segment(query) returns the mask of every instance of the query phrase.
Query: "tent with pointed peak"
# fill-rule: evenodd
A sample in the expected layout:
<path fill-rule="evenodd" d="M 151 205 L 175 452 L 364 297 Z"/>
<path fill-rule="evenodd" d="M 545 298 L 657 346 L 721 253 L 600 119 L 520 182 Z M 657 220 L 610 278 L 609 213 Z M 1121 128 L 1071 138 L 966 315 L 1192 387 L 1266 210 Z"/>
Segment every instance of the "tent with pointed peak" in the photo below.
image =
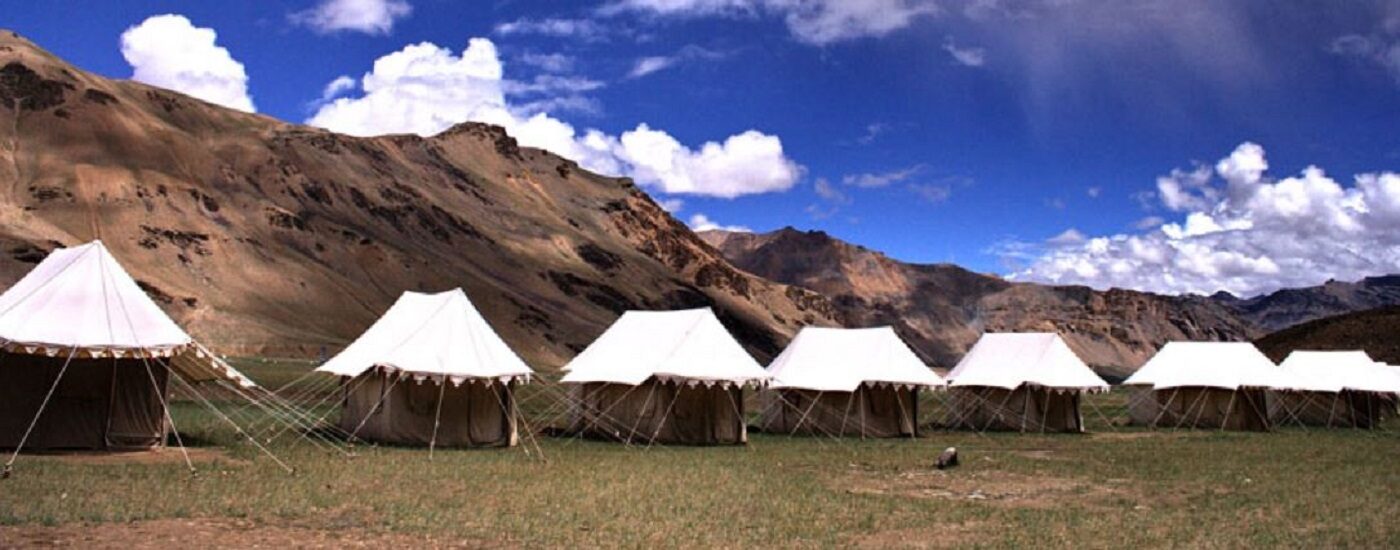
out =
<path fill-rule="evenodd" d="M 1308 426 L 1374 428 L 1386 418 L 1394 414 L 1396 398 L 1400 391 L 1400 381 L 1395 378 L 1388 367 L 1371 359 L 1364 351 L 1308 351 L 1300 350 L 1291 352 L 1279 366 L 1294 377 L 1300 391 L 1277 391 L 1270 395 L 1270 414 L 1275 423 L 1294 423 Z"/>
<path fill-rule="evenodd" d="M 946 383 L 924 364 L 890 326 L 854 329 L 805 327 L 767 368 L 773 378 L 764 394 L 766 402 L 758 422 L 758 429 L 771 432 L 870 437 L 917 436 L 917 392 L 921 389 L 942 388 Z"/>
<path fill-rule="evenodd" d="M 948 425 L 954 428 L 1049 432 L 1083 432 L 1083 422 L 1080 410 L 1081 393 L 1109 390 L 1109 385 L 1097 375 L 1073 352 L 1059 335 L 1052 333 L 988 333 L 983 335 L 947 376 L 949 382 Z"/>
<path fill-rule="evenodd" d="M 1122 384 L 1141 387 L 1129 400 L 1129 414 L 1132 424 L 1156 427 L 1186 427 L 1251 431 L 1266 431 L 1272 428 L 1267 405 L 1269 391 L 1299 391 L 1301 385 L 1286 372 L 1275 365 L 1250 342 L 1169 342 Z"/>
<path fill-rule="evenodd" d="M 727 331 L 709 308 L 673 311 L 627 311 L 598 338 L 568 364 L 562 382 L 574 385 L 570 392 L 571 408 L 570 430 L 580 434 L 629 442 L 708 445 L 746 443 L 747 435 L 743 409 L 743 389 L 747 384 L 762 385 L 770 376 Z"/>
<path fill-rule="evenodd" d="M 404 292 L 382 317 L 344 350 L 315 370 L 343 378 L 344 397 L 339 428 L 355 437 L 387 443 L 453 446 L 514 446 L 518 440 L 518 415 L 513 393 L 515 385 L 529 380 L 533 370 L 503 341 L 460 289 L 433 294 Z"/>
<path fill-rule="evenodd" d="M 195 342 L 162 311 L 120 265 L 100 240 L 79 246 L 56 249 L 0 297 L 0 448 L 112 450 L 148 448 L 162 445 L 170 428 L 167 402 L 173 375 L 188 383 L 212 382 L 225 383 L 238 393 L 258 389 L 254 383 Z"/>

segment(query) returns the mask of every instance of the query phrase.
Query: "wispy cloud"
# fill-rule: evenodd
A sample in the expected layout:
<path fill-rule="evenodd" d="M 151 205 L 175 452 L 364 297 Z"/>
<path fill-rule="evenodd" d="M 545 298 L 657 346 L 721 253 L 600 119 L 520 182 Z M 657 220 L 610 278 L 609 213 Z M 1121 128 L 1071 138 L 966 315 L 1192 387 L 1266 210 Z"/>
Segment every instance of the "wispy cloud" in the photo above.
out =
<path fill-rule="evenodd" d="M 669 56 L 646 56 L 638 59 L 635 63 L 632 70 L 628 74 L 628 78 L 639 78 L 668 68 L 676 62 L 676 58 Z"/>
<path fill-rule="evenodd" d="M 907 188 L 911 191 L 923 201 L 930 204 L 940 204 L 945 202 L 951 197 L 953 190 L 951 184 L 941 183 L 919 183 L 915 184 L 910 184 Z"/>
<path fill-rule="evenodd" d="M 938 4 L 933 0 L 707 0 L 615 0 L 601 7 L 599 13 L 606 16 L 633 13 L 654 17 L 685 18 L 714 17 L 752 17 L 757 16 L 781 18 L 794 39 L 803 43 L 820 46 L 863 38 L 884 36 L 909 26 L 920 17 L 935 15 L 940 12 Z"/>
<path fill-rule="evenodd" d="M 847 175 L 843 177 L 842 184 L 863 188 L 874 188 L 885 187 L 908 179 L 923 170 L 923 165 L 916 165 L 911 167 L 880 173 L 864 173 Z"/>
<path fill-rule="evenodd" d="M 647 56 L 637 59 L 628 75 L 628 78 L 639 78 L 695 60 L 717 60 L 725 57 L 725 53 L 712 50 L 694 44 L 683 47 L 672 55 Z"/>
<path fill-rule="evenodd" d="M 984 48 L 976 47 L 959 47 L 951 36 L 945 38 L 945 40 L 942 47 L 952 58 L 956 62 L 961 65 L 971 67 L 980 67 L 984 65 L 986 60 L 986 53 Z"/>
<path fill-rule="evenodd" d="M 877 138 L 886 133 L 891 129 L 890 125 L 886 123 L 876 122 L 866 126 L 864 134 L 857 138 L 856 142 L 862 145 L 867 145 L 875 141 Z"/>
<path fill-rule="evenodd" d="M 536 35 L 560 38 L 572 38 L 587 41 L 602 41 L 608 38 L 608 28 L 595 20 L 584 18 L 571 19 L 567 18 L 546 18 L 542 19 L 522 18 L 514 21 L 497 24 L 494 28 L 494 33 L 501 36 L 522 35 Z"/>
<path fill-rule="evenodd" d="M 569 72 L 574 68 L 576 61 L 575 56 L 559 53 L 545 54 L 533 52 L 528 52 L 519 56 L 518 60 L 522 63 L 527 65 L 536 67 L 547 72 L 560 73 Z"/>

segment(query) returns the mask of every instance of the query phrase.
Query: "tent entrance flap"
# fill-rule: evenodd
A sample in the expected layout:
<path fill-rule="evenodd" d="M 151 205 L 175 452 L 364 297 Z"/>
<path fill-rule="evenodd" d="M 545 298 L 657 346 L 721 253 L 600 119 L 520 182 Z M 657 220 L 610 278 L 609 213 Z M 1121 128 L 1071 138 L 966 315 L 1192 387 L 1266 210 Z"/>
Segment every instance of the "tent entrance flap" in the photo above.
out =
<path fill-rule="evenodd" d="M 431 381 L 416 381 L 409 377 L 401 378 L 378 371 L 373 371 L 348 380 L 343 385 L 345 393 L 340 422 L 340 428 L 364 440 L 403 445 L 428 445 L 434 441 L 434 426 L 437 422 L 435 447 L 511 447 L 516 441 L 516 426 L 512 416 L 513 385 L 499 382 L 488 384 L 476 379 L 454 387 L 449 381 L 445 388 Z"/>
<path fill-rule="evenodd" d="M 24 446 L 28 450 L 125 450 L 149 448 L 162 444 L 167 429 L 162 402 L 168 383 L 168 369 L 152 364 L 148 374 L 146 365 L 141 359 L 73 358 L 54 389 L 53 395 Z M 62 369 L 67 357 L 5 353 L 0 356 L 0 448 L 12 449 L 18 446 L 28 424 L 36 415 L 44 397 Z"/>

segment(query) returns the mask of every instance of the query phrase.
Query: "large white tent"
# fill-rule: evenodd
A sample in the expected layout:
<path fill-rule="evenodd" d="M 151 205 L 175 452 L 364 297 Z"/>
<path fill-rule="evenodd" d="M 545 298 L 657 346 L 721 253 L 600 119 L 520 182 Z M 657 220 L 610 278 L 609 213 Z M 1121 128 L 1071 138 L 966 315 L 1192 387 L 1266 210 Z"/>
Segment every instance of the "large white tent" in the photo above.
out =
<path fill-rule="evenodd" d="M 345 396 L 339 428 L 356 437 L 392 443 L 467 446 L 510 446 L 518 442 L 517 418 L 512 386 L 528 380 L 533 371 L 497 334 L 460 288 L 434 294 L 404 292 L 382 317 L 340 353 L 315 370 L 344 378 Z"/>
<path fill-rule="evenodd" d="M 1395 400 L 1400 391 L 1400 384 L 1388 367 L 1371 359 L 1364 351 L 1310 351 L 1301 350 L 1292 352 L 1279 366 L 1292 376 L 1296 391 L 1278 392 L 1272 396 L 1271 410 L 1274 421 L 1333 427 L 1372 427 L 1394 412 Z"/>
<path fill-rule="evenodd" d="M 743 411 L 742 387 L 750 384 L 762 385 L 770 376 L 727 331 L 709 308 L 673 311 L 627 311 L 597 339 L 567 365 L 563 383 L 574 384 L 572 429 L 586 435 L 631 441 L 694 444 L 745 443 L 747 435 Z"/>
<path fill-rule="evenodd" d="M 941 388 L 946 383 L 923 363 L 891 327 L 853 329 L 805 327 L 769 366 L 768 371 L 773 378 L 765 395 L 768 399 L 758 425 L 764 431 L 883 437 L 917 435 L 917 391 L 922 388 Z"/>
<path fill-rule="evenodd" d="M 1275 365 L 1250 342 L 1169 342 L 1122 384 L 1129 386 L 1137 386 L 1143 389 L 1130 399 L 1129 410 L 1132 422 L 1139 425 L 1172 427 L 1179 426 L 1241 430 L 1269 430 L 1272 425 L 1268 416 L 1267 391 L 1299 391 L 1301 384 L 1286 372 Z"/>
<path fill-rule="evenodd" d="M 5 352 L 0 360 L 0 447 L 19 449 L 115 449 L 146 448 L 162 445 L 173 422 L 168 413 L 167 399 L 172 387 L 194 393 L 194 384 L 209 383 L 287 419 L 296 415 L 279 407 L 274 397 L 194 341 L 157 306 L 99 240 L 79 246 L 56 249 L 0 297 L 0 345 Z"/>
<path fill-rule="evenodd" d="M 952 427 L 1031 431 L 1083 431 L 1083 424 L 1079 406 L 1081 393 L 1109 390 L 1109 385 L 1081 360 L 1058 334 L 1051 333 L 985 333 L 948 375 L 950 393 L 948 422 Z"/>

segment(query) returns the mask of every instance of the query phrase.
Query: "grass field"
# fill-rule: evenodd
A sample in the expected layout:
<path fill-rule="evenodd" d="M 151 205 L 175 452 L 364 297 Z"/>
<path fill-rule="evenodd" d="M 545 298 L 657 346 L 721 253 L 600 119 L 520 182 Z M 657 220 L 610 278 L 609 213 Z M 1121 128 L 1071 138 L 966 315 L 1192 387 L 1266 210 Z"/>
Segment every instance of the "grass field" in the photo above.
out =
<path fill-rule="evenodd" d="M 174 448 L 132 459 L 22 455 L 13 477 L 0 483 L 0 547 L 62 540 L 120 544 L 122 533 L 137 540 L 246 542 L 275 531 L 274 544 L 463 544 L 469 546 L 1045 546 L 1400 546 L 1400 433 L 1288 429 L 1266 434 L 1177 431 L 1144 432 L 1091 423 L 1097 434 L 1055 436 L 934 432 L 916 440 L 843 440 L 754 434 L 747 448 L 633 447 L 574 439 L 539 438 L 542 454 L 512 450 L 441 450 L 430 460 L 425 449 L 359 447 L 352 459 L 286 438 L 272 447 L 299 471 L 287 475 L 191 403 L 177 403 L 174 418 L 195 447 L 199 475 L 190 476 Z M 306 365 L 240 363 L 240 367 L 270 386 L 295 379 Z M 964 465 L 942 473 L 930 465 L 947 445 L 959 447 Z M 1121 395 L 1096 396 L 1100 409 L 1121 404 Z M 223 529 L 223 539 L 191 536 Z"/>

